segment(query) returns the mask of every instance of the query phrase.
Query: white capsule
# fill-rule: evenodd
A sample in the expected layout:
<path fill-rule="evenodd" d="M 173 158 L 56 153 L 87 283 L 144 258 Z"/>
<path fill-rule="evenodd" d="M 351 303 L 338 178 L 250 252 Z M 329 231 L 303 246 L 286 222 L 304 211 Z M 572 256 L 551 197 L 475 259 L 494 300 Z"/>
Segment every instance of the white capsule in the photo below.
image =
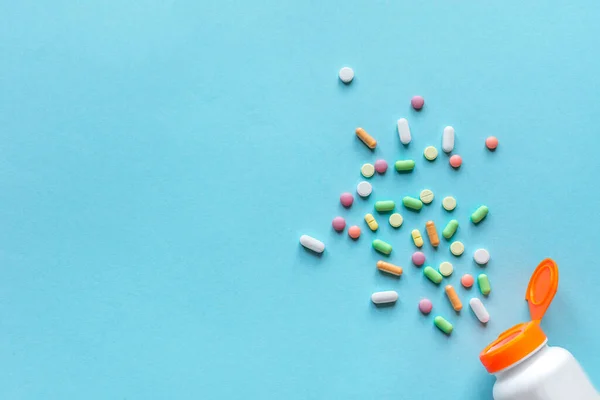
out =
<path fill-rule="evenodd" d="M 490 316 L 488 312 L 483 304 L 480 299 L 476 298 L 471 298 L 469 302 L 471 308 L 474 313 L 480 322 L 485 323 L 489 322 Z"/>
<path fill-rule="evenodd" d="M 361 181 L 357 186 L 357 193 L 358 193 L 360 197 L 368 197 L 372 192 L 372 186 L 369 182 L 365 181 Z"/>
<path fill-rule="evenodd" d="M 302 235 L 300 238 L 300 242 L 304 247 L 317 253 L 322 253 L 325 249 L 325 244 L 322 242 L 310 236 L 306 235 Z"/>
<path fill-rule="evenodd" d="M 454 138 L 455 132 L 453 127 L 452 126 L 448 126 L 444 128 L 443 135 L 442 144 L 442 148 L 444 152 L 448 153 L 452 151 L 454 147 Z"/>
<path fill-rule="evenodd" d="M 372 294 L 371 299 L 373 303 L 378 304 L 383 304 L 396 302 L 398 298 L 398 293 L 395 291 L 383 291 L 381 292 L 376 292 Z"/>
<path fill-rule="evenodd" d="M 477 249 L 474 253 L 474 259 L 476 263 L 480 265 L 484 265 L 488 263 L 490 259 L 490 255 L 488 251 L 486 249 L 480 248 L 482 249 Z"/>
<path fill-rule="evenodd" d="M 405 145 L 411 142 L 411 134 L 407 119 L 403 118 L 402 118 L 397 121 L 397 128 L 399 136 L 401 143 L 405 144 Z"/>

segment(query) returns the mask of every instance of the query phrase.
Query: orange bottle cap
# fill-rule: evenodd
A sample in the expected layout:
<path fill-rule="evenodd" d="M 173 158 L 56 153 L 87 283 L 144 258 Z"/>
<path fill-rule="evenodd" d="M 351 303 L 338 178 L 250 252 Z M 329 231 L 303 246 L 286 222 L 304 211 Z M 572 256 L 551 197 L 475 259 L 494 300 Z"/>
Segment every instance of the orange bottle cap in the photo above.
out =
<path fill-rule="evenodd" d="M 528 301 L 532 321 L 519 324 L 500 334 L 498 338 L 484 349 L 480 354 L 480 360 L 489 373 L 495 373 L 511 366 L 526 357 L 545 343 L 547 339 L 539 324 L 556 293 L 558 286 L 558 267 L 552 259 L 545 259 L 538 265 L 533 274 L 528 285 L 525 299 Z"/>

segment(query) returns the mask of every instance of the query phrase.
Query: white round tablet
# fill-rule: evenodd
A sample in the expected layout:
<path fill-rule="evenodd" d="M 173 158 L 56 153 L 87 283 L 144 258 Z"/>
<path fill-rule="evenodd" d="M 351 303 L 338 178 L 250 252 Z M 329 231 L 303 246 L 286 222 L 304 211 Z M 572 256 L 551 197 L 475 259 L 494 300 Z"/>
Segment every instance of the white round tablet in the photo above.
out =
<path fill-rule="evenodd" d="M 449 262 L 445 262 L 447 261 L 440 263 L 439 270 L 440 274 L 444 276 L 445 277 L 449 277 L 453 272 L 453 265 Z"/>
<path fill-rule="evenodd" d="M 369 182 L 365 181 L 361 181 L 357 186 L 357 192 L 360 197 L 368 197 L 372 192 L 372 186 Z"/>
<path fill-rule="evenodd" d="M 490 255 L 488 251 L 487 250 L 482 248 L 483 249 L 477 249 L 474 253 L 474 259 L 476 263 L 480 265 L 484 265 L 488 263 L 490 259 Z"/>
<path fill-rule="evenodd" d="M 354 76 L 354 72 L 352 68 L 348 67 L 344 67 L 340 69 L 339 74 L 339 79 L 343 82 L 347 84 L 351 82 L 353 80 Z"/>

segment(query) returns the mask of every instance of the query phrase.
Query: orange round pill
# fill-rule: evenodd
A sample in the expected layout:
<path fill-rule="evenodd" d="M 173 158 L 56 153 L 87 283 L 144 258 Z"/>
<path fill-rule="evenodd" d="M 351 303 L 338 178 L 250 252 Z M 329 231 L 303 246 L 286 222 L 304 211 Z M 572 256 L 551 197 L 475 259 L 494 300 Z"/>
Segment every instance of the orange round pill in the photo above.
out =
<path fill-rule="evenodd" d="M 348 235 L 353 239 L 357 239 L 360 237 L 361 231 L 359 227 L 355 225 L 353 226 L 351 226 L 348 231 Z"/>
<path fill-rule="evenodd" d="M 461 283 L 465 288 L 469 288 L 473 286 L 474 282 L 474 280 L 473 276 L 469 274 L 464 274 L 461 279 Z"/>
<path fill-rule="evenodd" d="M 485 142 L 486 147 L 490 150 L 495 150 L 497 147 L 499 142 L 497 138 L 493 136 L 491 136 L 487 138 Z"/>
<path fill-rule="evenodd" d="M 451 156 L 449 161 L 450 165 L 454 168 L 458 168 L 460 167 L 462 163 L 462 159 L 461 156 L 457 155 L 452 155 L 454 156 Z"/>

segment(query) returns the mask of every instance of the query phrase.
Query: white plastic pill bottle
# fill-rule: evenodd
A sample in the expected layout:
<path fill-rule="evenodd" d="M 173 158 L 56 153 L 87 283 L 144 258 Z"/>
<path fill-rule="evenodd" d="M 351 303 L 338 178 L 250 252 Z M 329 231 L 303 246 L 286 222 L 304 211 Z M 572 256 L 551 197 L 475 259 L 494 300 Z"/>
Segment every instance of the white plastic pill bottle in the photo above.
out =
<path fill-rule="evenodd" d="M 545 259 L 537 267 L 530 280 L 526 294 L 532 321 L 519 324 L 507 330 L 481 352 L 480 359 L 487 371 L 497 377 L 493 390 L 493 400 L 600 400 L 600 396 L 578 362 L 570 352 L 562 348 L 547 345 L 547 338 L 540 326 L 541 320 L 556 293 L 558 286 L 558 267 L 552 259 Z"/>

